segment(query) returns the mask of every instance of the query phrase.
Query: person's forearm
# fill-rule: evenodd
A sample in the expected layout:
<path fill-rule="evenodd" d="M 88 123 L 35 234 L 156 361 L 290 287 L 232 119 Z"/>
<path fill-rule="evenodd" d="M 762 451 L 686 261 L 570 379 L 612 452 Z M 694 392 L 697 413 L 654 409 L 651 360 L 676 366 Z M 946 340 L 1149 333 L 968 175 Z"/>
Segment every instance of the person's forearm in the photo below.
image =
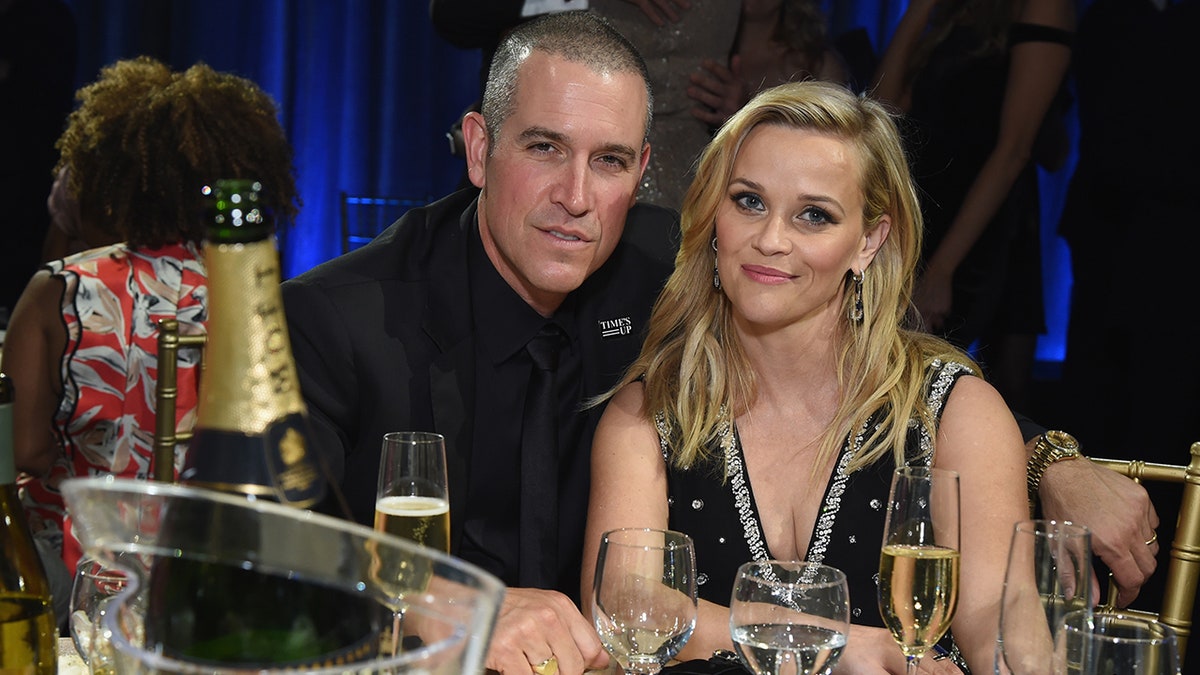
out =
<path fill-rule="evenodd" d="M 733 650 L 729 629 L 729 607 L 701 600 L 698 607 L 698 617 L 695 630 L 677 657 L 679 660 L 706 659 L 712 656 L 716 649 Z"/>
<path fill-rule="evenodd" d="M 1001 153 L 993 153 L 987 160 L 972 184 L 961 207 L 943 238 L 930 259 L 926 274 L 942 273 L 950 277 L 982 235 L 1006 198 L 1016 180 L 1028 161 L 1028 154 L 1022 157 Z"/>
<path fill-rule="evenodd" d="M 875 98 L 889 102 L 902 108 L 907 108 L 905 75 L 908 64 L 916 44 L 924 30 L 936 1 L 932 0 L 913 0 L 903 15 L 878 65 L 875 73 L 872 94 Z"/>

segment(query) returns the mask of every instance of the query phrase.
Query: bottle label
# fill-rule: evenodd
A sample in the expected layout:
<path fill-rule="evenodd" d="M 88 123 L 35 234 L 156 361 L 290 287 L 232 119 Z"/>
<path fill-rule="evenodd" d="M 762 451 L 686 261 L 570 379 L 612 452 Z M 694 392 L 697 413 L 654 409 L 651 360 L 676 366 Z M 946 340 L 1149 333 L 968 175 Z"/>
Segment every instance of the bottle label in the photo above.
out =
<path fill-rule="evenodd" d="M 253 434 L 207 428 L 197 428 L 188 452 L 188 463 L 180 478 L 190 484 L 204 484 L 216 489 L 268 497 L 293 506 L 310 509 L 325 498 L 326 483 L 321 478 L 310 449 L 306 447 L 306 418 L 300 414 L 293 414 L 275 422 L 262 432 Z"/>
<path fill-rule="evenodd" d="M 261 433 L 277 420 L 289 414 L 305 412 L 291 350 L 280 290 L 280 272 L 273 237 L 263 241 L 240 244 L 208 245 L 205 263 L 209 271 L 209 333 L 202 399 L 199 403 L 198 417 L 204 427 L 251 434 Z"/>

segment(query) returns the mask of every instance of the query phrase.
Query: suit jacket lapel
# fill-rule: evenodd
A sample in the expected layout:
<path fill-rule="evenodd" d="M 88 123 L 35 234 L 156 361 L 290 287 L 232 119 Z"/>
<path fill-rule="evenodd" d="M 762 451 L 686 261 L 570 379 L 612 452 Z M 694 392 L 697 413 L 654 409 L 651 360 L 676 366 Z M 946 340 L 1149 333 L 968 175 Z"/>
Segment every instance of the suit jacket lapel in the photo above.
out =
<path fill-rule="evenodd" d="M 475 406 L 475 342 L 471 333 L 471 310 L 468 280 L 467 248 L 470 228 L 475 226 L 475 209 L 473 205 L 464 211 L 458 223 L 441 228 L 446 238 L 433 247 L 428 269 L 435 271 L 427 281 L 427 304 L 423 329 L 435 346 L 437 352 L 429 364 L 430 393 L 435 430 L 446 438 L 448 483 L 450 496 L 452 546 L 458 542 L 464 517 L 465 494 L 469 483 L 469 459 L 473 441 L 472 430 Z"/>

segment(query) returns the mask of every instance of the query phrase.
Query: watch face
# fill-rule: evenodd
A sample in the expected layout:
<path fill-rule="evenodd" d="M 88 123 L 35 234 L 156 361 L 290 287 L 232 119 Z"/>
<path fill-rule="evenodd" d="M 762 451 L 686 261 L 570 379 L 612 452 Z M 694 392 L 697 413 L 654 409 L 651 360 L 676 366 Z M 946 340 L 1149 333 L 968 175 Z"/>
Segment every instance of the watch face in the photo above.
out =
<path fill-rule="evenodd" d="M 1056 430 L 1046 431 L 1045 437 L 1048 443 L 1056 449 L 1072 453 L 1077 453 L 1080 447 L 1078 441 L 1071 435 L 1065 432 Z"/>

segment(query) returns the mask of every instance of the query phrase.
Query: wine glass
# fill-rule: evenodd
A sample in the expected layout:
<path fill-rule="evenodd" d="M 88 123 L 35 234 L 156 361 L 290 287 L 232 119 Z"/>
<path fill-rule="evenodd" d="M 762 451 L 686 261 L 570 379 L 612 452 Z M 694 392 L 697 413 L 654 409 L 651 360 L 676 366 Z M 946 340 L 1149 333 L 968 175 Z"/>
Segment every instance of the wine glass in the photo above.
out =
<path fill-rule="evenodd" d="M 1065 614 L 1056 634 L 1052 673 L 1056 675 L 1178 675 L 1181 671 L 1177 637 L 1173 628 L 1152 619 L 1121 613 L 1093 612 L 1089 610 L 1078 610 Z"/>
<path fill-rule="evenodd" d="M 878 597 L 881 615 L 906 658 L 908 675 L 916 674 L 921 656 L 942 638 L 952 622 L 957 606 L 960 568 L 960 512 L 959 475 L 953 471 L 929 467 L 899 467 L 893 473 L 880 562 Z"/>
<path fill-rule="evenodd" d="M 738 569 L 730 604 L 730 631 L 737 652 L 743 664 L 757 675 L 828 675 L 836 664 L 846 643 L 850 620 L 849 593 L 845 574 L 839 569 L 819 563 L 771 560 L 745 563 Z"/>
<path fill-rule="evenodd" d="M 1002 665 L 1015 675 L 1048 673 L 1054 646 L 1054 637 L 1065 613 L 1077 610 L 1090 611 L 1094 603 L 1091 556 L 1090 533 L 1085 526 L 1051 520 L 1023 520 L 1014 525 L 1002 596 L 995 668 L 997 673 L 1003 672 Z"/>
<path fill-rule="evenodd" d="M 114 597 L 124 590 L 128 581 L 126 574 L 123 570 L 109 565 L 96 558 L 85 556 L 77 563 L 69 604 L 69 632 L 77 653 L 93 672 L 104 670 L 103 666 L 112 662 L 111 650 L 102 622 Z"/>
<path fill-rule="evenodd" d="M 622 528 L 603 533 L 600 543 L 594 580 L 592 612 L 594 624 L 604 646 L 626 673 L 657 674 L 680 650 L 692 634 L 697 618 L 697 603 L 693 541 L 685 534 L 669 530 Z"/>
<path fill-rule="evenodd" d="M 429 432 L 392 432 L 384 435 L 380 462 L 375 513 L 374 528 L 449 553 L 449 509 L 444 436 Z"/>

